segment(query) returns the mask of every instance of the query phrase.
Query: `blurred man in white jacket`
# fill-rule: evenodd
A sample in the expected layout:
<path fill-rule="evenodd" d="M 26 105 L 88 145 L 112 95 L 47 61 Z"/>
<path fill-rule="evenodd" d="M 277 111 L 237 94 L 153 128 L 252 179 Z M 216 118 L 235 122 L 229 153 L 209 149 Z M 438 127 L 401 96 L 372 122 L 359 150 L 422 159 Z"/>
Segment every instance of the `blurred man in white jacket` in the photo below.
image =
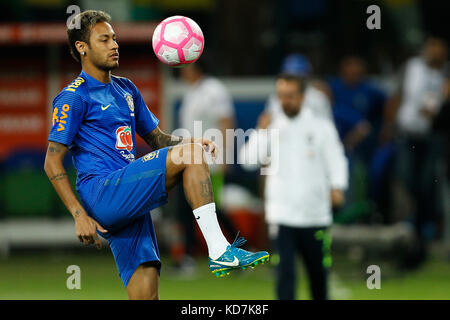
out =
<path fill-rule="evenodd" d="M 344 201 L 344 194 L 348 181 L 348 168 L 342 145 L 333 123 L 329 120 L 318 116 L 304 105 L 305 79 L 294 75 L 283 74 L 278 77 L 276 84 L 277 95 L 281 104 L 283 113 L 269 115 L 265 113 L 258 120 L 258 128 L 250 136 L 248 142 L 240 149 L 239 160 L 245 168 L 251 168 L 256 163 L 268 164 L 265 188 L 265 213 L 270 232 L 275 238 L 276 248 L 280 257 L 277 269 L 277 299 L 295 299 L 296 280 L 295 263 L 296 252 L 301 254 L 310 278 L 312 299 L 327 299 L 327 270 L 331 265 L 330 245 L 331 239 L 327 229 L 332 223 L 332 206 L 341 206 Z M 278 130 L 278 135 L 267 134 L 264 129 Z M 270 153 L 270 159 L 263 158 Z M 273 137 L 278 137 L 278 141 L 274 141 Z"/>
<path fill-rule="evenodd" d="M 312 110 L 315 115 L 334 121 L 331 106 L 330 98 L 331 90 L 325 82 L 312 77 L 312 72 L 313 72 L 311 64 L 306 56 L 296 53 L 287 56 L 284 60 L 281 69 L 281 73 L 297 75 L 309 79 L 304 94 L 303 103 L 308 109 Z M 271 94 L 267 100 L 264 112 L 274 115 L 278 113 L 283 113 L 280 102 L 276 94 Z"/>

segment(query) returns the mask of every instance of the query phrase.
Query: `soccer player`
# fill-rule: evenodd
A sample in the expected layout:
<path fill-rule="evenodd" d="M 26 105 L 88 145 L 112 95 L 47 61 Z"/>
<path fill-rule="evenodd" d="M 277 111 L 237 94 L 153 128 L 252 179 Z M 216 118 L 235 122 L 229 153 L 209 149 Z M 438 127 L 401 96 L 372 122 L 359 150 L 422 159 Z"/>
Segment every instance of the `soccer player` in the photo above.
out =
<path fill-rule="evenodd" d="M 85 245 L 94 244 L 101 247 L 97 232 L 107 240 L 113 253 L 121 278 L 130 299 L 159 299 L 158 286 L 161 261 L 152 221 L 149 211 L 167 202 L 167 191 L 181 181 L 188 201 L 207 244 L 210 270 L 217 275 L 226 275 L 231 270 L 256 265 L 267 260 L 270 255 L 264 251 L 254 253 L 238 248 L 245 240 L 241 237 L 230 244 L 224 236 L 217 221 L 208 165 L 205 160 L 205 152 L 216 155 L 215 145 L 208 139 L 184 139 L 162 132 L 158 126 L 159 121 L 149 110 L 135 85 L 128 79 L 111 75 L 111 71 L 119 66 L 118 43 L 108 13 L 90 10 L 81 13 L 75 17 L 67 31 L 71 54 L 81 64 L 82 70 L 79 76 L 56 96 L 53 102 L 52 127 L 48 138 L 49 142 L 44 168 L 49 178 L 61 199 L 74 218 L 76 234 Z M 72 189 L 63 165 L 63 160 L 69 149 L 72 153 L 73 162 L 77 170 L 77 191 L 81 200 L 80 204 Z M 154 151 L 136 160 L 135 131 L 152 147 Z"/>

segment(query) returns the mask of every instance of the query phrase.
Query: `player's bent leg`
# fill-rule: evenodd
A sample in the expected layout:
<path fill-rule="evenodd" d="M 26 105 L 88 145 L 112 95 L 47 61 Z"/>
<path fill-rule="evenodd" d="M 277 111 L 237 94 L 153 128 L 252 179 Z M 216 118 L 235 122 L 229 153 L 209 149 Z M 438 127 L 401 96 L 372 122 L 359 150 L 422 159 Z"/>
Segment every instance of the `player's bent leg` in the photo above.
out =
<path fill-rule="evenodd" d="M 170 150 L 166 159 L 166 188 L 167 190 L 182 179 L 186 198 L 192 209 L 198 224 L 207 243 L 209 254 L 209 264 L 211 272 L 217 276 L 223 276 L 229 274 L 230 270 L 242 268 L 245 269 L 249 267 L 253 268 L 258 265 L 268 261 L 269 255 L 266 251 L 262 251 L 254 253 L 238 248 L 245 243 L 245 239 L 236 237 L 236 240 L 230 245 L 224 236 L 217 221 L 213 193 L 208 165 L 205 160 L 203 147 L 199 144 L 187 144 L 174 147 Z"/>
<path fill-rule="evenodd" d="M 166 190 L 169 190 L 182 180 L 186 199 L 193 210 L 210 203 L 214 202 L 212 187 L 208 165 L 205 159 L 204 150 L 201 144 L 195 143 L 190 144 L 185 144 L 173 147 L 169 150 L 166 159 Z"/>
<path fill-rule="evenodd" d="M 112 172 L 106 176 L 94 181 L 91 192 L 96 194 L 96 200 L 92 203 L 86 203 L 86 207 L 93 218 L 101 225 L 112 233 L 116 232 L 142 216 L 147 215 L 150 211 L 168 202 L 168 196 L 165 187 L 166 159 L 169 148 L 163 148 L 152 152 L 130 163 L 121 169 Z"/>
<path fill-rule="evenodd" d="M 158 291 L 159 283 L 159 274 L 157 269 L 151 262 L 147 262 L 140 265 L 135 271 L 128 284 L 126 288 L 128 296 L 130 300 L 159 300 L 159 295 Z"/>

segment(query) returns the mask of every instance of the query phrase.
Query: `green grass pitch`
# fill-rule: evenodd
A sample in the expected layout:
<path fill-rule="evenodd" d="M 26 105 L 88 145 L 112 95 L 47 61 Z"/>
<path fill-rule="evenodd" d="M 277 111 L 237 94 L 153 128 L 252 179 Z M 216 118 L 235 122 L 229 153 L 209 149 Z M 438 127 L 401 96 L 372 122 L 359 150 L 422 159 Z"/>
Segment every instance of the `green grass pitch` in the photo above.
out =
<path fill-rule="evenodd" d="M 0 299 L 128 299 L 118 275 L 112 255 L 106 249 L 96 253 L 93 249 L 80 253 L 67 252 L 39 253 L 15 253 L 7 259 L 0 260 Z M 419 270 L 404 273 L 388 271 L 389 267 L 381 265 L 381 289 L 368 290 L 366 280 L 369 275 L 365 274 L 365 266 L 352 265 L 343 257 L 335 257 L 330 278 L 330 299 L 450 299 L 450 263 L 432 258 Z M 269 264 L 259 266 L 253 270 L 238 270 L 223 278 L 217 278 L 208 270 L 206 257 L 197 259 L 197 270 L 190 276 L 170 271 L 168 259 L 164 259 L 160 283 L 160 299 L 190 300 L 205 299 L 232 300 L 237 299 L 270 300 L 275 298 L 274 266 Z M 65 282 L 69 276 L 66 272 L 68 265 L 78 265 L 81 270 L 81 290 L 68 290 Z M 299 263 L 298 288 L 298 299 L 309 299 L 308 283 L 303 267 Z"/>

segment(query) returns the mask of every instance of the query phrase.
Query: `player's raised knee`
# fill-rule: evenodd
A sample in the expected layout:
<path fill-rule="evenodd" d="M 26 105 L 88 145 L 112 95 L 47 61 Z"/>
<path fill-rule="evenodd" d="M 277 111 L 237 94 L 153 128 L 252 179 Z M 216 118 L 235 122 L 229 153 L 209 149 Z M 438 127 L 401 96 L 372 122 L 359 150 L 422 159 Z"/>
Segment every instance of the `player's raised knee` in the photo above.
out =
<path fill-rule="evenodd" d="M 205 164 L 204 151 L 203 146 L 199 143 L 191 143 L 189 144 L 185 144 L 172 148 L 170 155 L 171 161 L 175 164 L 191 165 L 194 164 Z"/>
<path fill-rule="evenodd" d="M 184 155 L 183 160 L 186 165 L 199 164 L 203 164 L 205 163 L 204 152 L 205 152 L 203 146 L 199 143 L 191 143 L 191 144 L 184 145 L 186 149 Z"/>

